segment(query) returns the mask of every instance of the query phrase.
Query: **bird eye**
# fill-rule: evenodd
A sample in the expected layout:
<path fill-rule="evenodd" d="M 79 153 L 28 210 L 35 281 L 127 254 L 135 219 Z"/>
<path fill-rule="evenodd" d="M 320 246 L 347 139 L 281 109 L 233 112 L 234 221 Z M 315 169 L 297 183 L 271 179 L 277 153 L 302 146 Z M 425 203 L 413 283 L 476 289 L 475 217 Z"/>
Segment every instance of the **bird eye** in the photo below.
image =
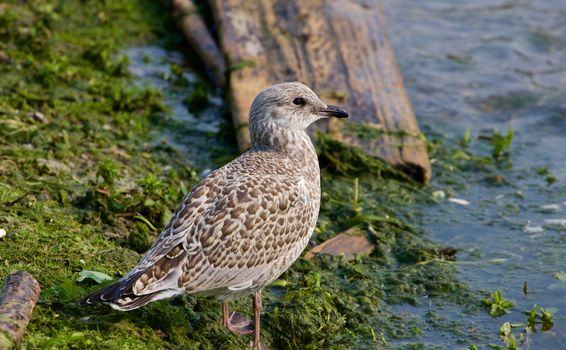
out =
<path fill-rule="evenodd" d="M 300 97 L 293 99 L 293 104 L 300 106 L 304 106 L 306 103 L 305 99 Z"/>

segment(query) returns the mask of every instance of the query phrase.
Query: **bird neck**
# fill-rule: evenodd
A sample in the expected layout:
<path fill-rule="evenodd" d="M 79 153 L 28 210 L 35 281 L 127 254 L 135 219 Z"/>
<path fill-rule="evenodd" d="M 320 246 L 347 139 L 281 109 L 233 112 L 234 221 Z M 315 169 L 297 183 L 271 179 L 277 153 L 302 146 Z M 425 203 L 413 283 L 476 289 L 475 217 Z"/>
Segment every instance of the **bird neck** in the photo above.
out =
<path fill-rule="evenodd" d="M 251 149 L 257 151 L 264 151 L 277 152 L 297 161 L 303 161 L 307 163 L 317 161 L 316 152 L 310 138 L 305 130 L 298 130 L 285 128 L 270 122 L 265 122 L 260 126 L 256 127 L 250 126 L 250 133 L 252 145 Z"/>

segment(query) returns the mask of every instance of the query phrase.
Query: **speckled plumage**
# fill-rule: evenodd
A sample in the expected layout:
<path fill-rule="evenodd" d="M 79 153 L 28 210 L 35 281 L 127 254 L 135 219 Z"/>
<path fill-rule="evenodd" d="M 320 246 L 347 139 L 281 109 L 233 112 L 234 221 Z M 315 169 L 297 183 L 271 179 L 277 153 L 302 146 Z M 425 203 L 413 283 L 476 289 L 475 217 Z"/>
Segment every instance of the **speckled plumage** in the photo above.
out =
<path fill-rule="evenodd" d="M 325 104 L 307 87 L 299 83 L 283 83 L 262 91 L 255 99 L 250 112 L 250 128 L 252 147 L 233 161 L 208 175 L 187 195 L 153 245 L 138 265 L 119 281 L 83 299 L 82 304 L 104 302 L 119 310 L 130 310 L 144 305 L 149 302 L 182 293 L 210 295 L 224 301 L 258 291 L 276 279 L 296 260 L 307 244 L 316 224 L 320 205 L 320 172 L 316 152 L 305 128 L 317 119 L 337 114 L 342 117 L 347 116 L 345 111 Z M 298 96 L 305 103 L 296 104 Z"/>

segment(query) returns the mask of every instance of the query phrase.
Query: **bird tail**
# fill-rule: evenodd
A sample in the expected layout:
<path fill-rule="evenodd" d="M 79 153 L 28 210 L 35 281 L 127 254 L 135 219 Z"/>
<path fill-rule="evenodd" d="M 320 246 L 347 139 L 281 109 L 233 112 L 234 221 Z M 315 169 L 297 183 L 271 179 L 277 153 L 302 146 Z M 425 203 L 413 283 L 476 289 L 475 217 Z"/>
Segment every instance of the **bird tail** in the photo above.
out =
<path fill-rule="evenodd" d="M 161 255 L 153 262 L 144 264 L 147 255 L 137 267 L 120 280 L 93 293 L 80 300 L 79 305 L 83 306 L 98 303 L 105 303 L 116 309 L 124 311 L 135 309 L 145 305 L 150 302 L 174 296 L 185 292 L 186 291 L 178 286 L 178 278 L 180 262 L 186 258 L 187 254 L 181 243 Z M 138 284 L 137 288 L 133 287 Z"/>
<path fill-rule="evenodd" d="M 141 295 L 137 295 L 132 292 L 131 285 L 127 280 L 125 281 L 119 281 L 101 289 L 85 297 L 79 301 L 79 306 L 85 306 L 98 303 L 102 303 L 110 305 L 113 308 L 122 311 L 127 311 L 135 309 L 154 301 L 170 297 L 180 292 L 174 290 L 162 290 L 151 293 Z"/>

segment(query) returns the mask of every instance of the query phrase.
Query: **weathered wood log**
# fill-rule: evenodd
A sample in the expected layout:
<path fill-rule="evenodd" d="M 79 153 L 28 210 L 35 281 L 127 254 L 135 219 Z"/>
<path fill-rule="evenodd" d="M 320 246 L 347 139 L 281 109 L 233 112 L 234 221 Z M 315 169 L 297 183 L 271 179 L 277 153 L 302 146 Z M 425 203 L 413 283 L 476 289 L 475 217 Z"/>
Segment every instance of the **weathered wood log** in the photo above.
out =
<path fill-rule="evenodd" d="M 354 127 L 344 124 L 328 123 L 323 127 L 348 143 L 359 146 L 372 155 L 383 159 L 409 172 L 416 178 L 426 182 L 430 177 L 430 165 L 424 144 L 410 103 L 403 85 L 401 74 L 385 30 L 384 18 L 379 0 L 210 0 L 213 14 L 219 31 L 220 45 L 231 71 L 229 78 L 229 93 L 231 98 L 232 114 L 238 135 L 239 144 L 242 149 L 249 147 L 250 142 L 247 127 L 248 110 L 255 95 L 262 89 L 272 84 L 287 81 L 300 81 L 310 86 L 329 102 L 348 106 Z"/>
<path fill-rule="evenodd" d="M 29 273 L 22 271 L 16 271 L 7 277 L 0 295 L 0 350 L 10 349 L 19 345 L 24 334 L 25 329 L 31 318 L 33 309 L 37 302 L 41 290 L 38 282 Z"/>
<path fill-rule="evenodd" d="M 172 0 L 170 4 L 173 12 L 173 16 L 177 18 L 182 34 L 189 44 L 202 60 L 207 68 L 212 72 L 215 82 L 222 87 L 225 83 L 226 64 L 223 55 L 212 37 L 205 23 L 199 14 L 197 9 L 192 0 Z"/>

